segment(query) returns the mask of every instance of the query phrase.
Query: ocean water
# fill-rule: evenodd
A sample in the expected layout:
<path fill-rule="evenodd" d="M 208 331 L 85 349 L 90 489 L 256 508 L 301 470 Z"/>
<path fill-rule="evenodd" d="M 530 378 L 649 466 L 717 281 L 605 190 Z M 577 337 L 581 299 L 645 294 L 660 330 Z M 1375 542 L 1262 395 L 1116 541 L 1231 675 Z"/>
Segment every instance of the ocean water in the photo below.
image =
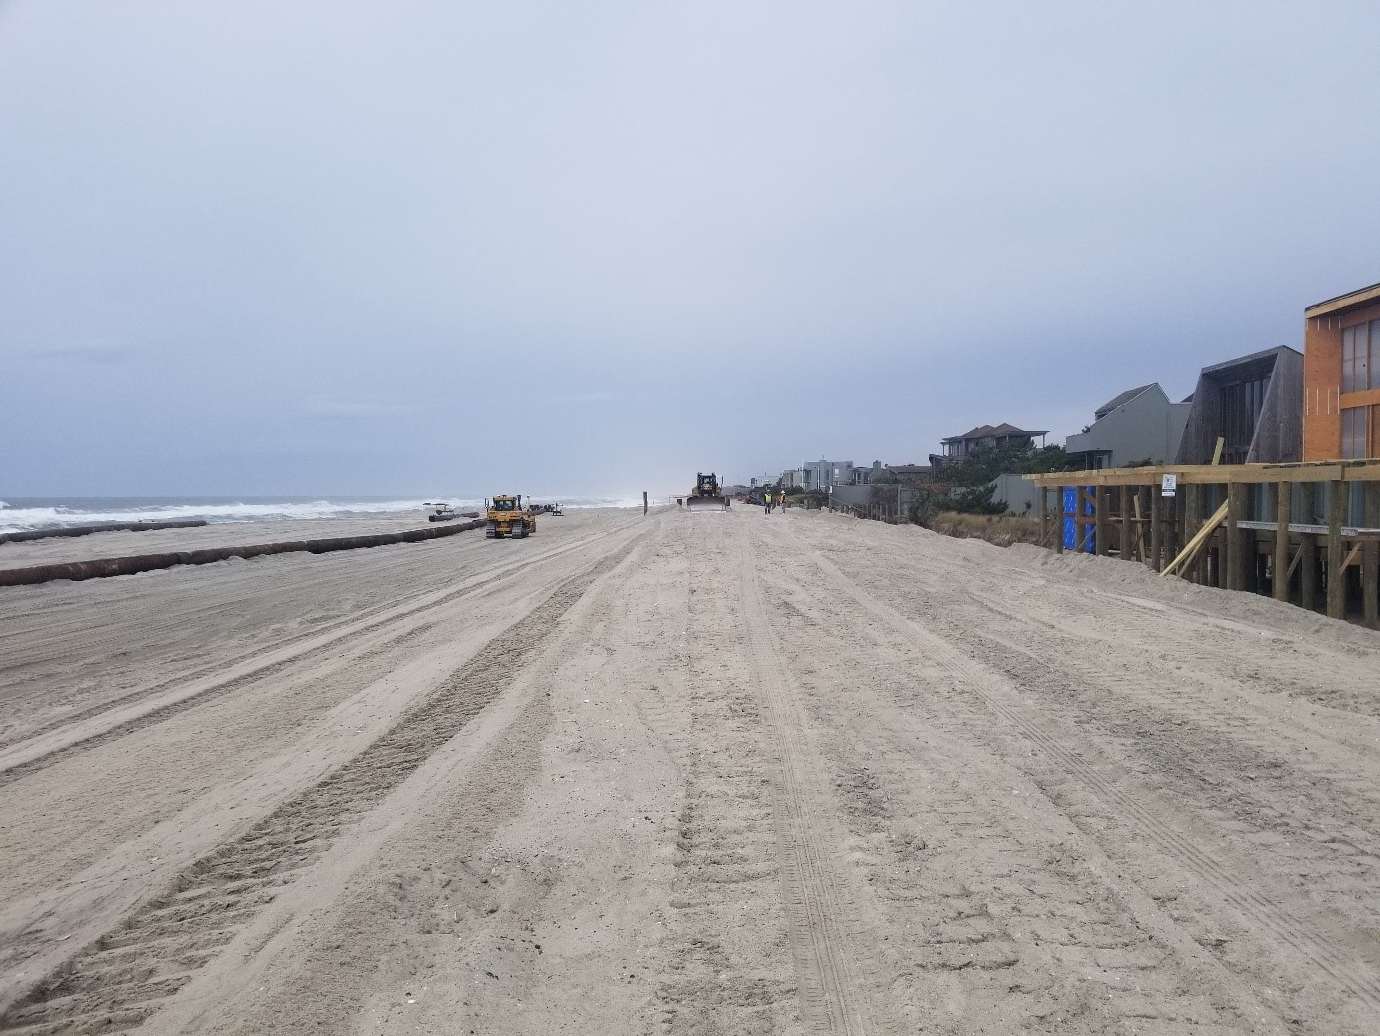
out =
<path fill-rule="evenodd" d="M 483 498 L 463 495 L 407 498 L 358 496 L 322 497 L 30 497 L 8 496 L 0 502 L 0 533 L 111 521 L 198 519 L 213 523 L 371 517 L 395 514 L 423 516 L 427 501 L 449 501 L 458 511 L 481 507 Z M 569 508 L 618 507 L 641 507 L 641 498 L 532 496 L 538 502 L 557 501 Z"/>

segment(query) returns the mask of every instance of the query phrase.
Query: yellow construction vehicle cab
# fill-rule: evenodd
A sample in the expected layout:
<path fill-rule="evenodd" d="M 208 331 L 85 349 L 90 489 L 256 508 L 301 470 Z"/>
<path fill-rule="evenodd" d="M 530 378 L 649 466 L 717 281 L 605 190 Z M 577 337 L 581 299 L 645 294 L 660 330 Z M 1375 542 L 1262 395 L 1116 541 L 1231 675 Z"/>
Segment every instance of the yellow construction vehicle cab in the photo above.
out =
<path fill-rule="evenodd" d="M 691 511 L 709 509 L 727 510 L 729 506 L 729 499 L 723 492 L 716 473 L 697 473 L 696 483 L 686 500 L 687 509 Z"/>
<path fill-rule="evenodd" d="M 522 495 L 498 495 L 486 502 L 487 521 L 486 538 L 501 538 L 505 536 L 516 538 L 523 538 L 534 533 L 536 525 L 535 514 L 530 503 L 524 505 Z"/>

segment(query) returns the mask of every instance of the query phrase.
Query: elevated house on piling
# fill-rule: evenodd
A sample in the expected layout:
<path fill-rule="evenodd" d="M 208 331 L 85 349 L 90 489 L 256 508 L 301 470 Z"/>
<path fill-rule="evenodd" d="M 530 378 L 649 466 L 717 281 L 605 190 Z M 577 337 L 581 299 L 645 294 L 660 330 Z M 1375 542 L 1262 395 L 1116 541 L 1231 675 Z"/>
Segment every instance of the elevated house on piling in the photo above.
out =
<path fill-rule="evenodd" d="M 1176 459 L 1159 465 L 1026 476 L 1039 488 L 1043 545 L 1059 551 L 1083 551 L 1142 563 L 1163 575 L 1232 590 L 1249 590 L 1380 629 L 1380 465 L 1376 426 L 1380 419 L 1380 381 L 1372 373 L 1380 363 L 1380 284 L 1305 309 L 1305 355 L 1283 345 L 1202 369 Z"/>
<path fill-rule="evenodd" d="M 1219 437 L 1225 440 L 1220 462 L 1225 464 L 1290 462 L 1301 459 L 1303 372 L 1303 355 L 1291 347 L 1279 346 L 1202 368 L 1195 390 L 1175 462 L 1185 464 L 1206 464 L 1213 461 Z"/>
<path fill-rule="evenodd" d="M 1308 307 L 1305 311 L 1305 341 L 1303 411 L 1303 458 L 1309 460 L 1374 458 L 1380 455 L 1380 283 Z"/>

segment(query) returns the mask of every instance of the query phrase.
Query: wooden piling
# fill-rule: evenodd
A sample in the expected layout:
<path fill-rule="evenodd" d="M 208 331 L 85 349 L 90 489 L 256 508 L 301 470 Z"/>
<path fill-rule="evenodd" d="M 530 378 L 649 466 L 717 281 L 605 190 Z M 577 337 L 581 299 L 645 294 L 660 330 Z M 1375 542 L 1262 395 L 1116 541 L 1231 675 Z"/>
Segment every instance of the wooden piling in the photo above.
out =
<path fill-rule="evenodd" d="M 1109 491 L 1106 485 L 1098 484 L 1094 490 L 1095 496 L 1094 513 L 1095 553 L 1100 556 L 1104 556 L 1108 554 L 1107 535 L 1110 526 L 1109 503 Z"/>
<path fill-rule="evenodd" d="M 1198 502 L 1198 488 L 1195 484 L 1182 487 L 1183 499 L 1182 506 L 1184 514 L 1184 536 L 1180 551 L 1193 539 L 1199 529 Z M 1197 569 L 1197 560 L 1196 558 L 1179 570 L 1178 575 L 1187 581 L 1194 582 Z"/>
<path fill-rule="evenodd" d="M 1186 487 L 1182 487 L 1177 490 L 1175 497 L 1167 498 L 1173 518 L 1173 531 L 1172 540 L 1165 553 L 1165 560 L 1161 567 L 1162 572 L 1165 564 L 1182 550 L 1188 541 L 1189 537 L 1184 492 Z"/>
<path fill-rule="evenodd" d="M 1054 541 L 1056 553 L 1063 554 L 1065 550 L 1064 537 L 1064 496 L 1066 487 L 1058 484 L 1055 488 L 1056 498 L 1056 516 Z"/>
<path fill-rule="evenodd" d="M 1305 532 L 1300 535 L 1299 552 L 1299 563 L 1300 605 L 1310 610 L 1317 610 L 1318 582 L 1318 556 L 1316 535 Z M 1314 524 L 1316 516 L 1316 486 L 1311 483 L 1305 483 L 1300 486 L 1300 504 L 1301 510 L 1300 523 L 1305 524 Z"/>
<path fill-rule="evenodd" d="M 1364 543 L 1362 557 L 1363 620 L 1371 628 L 1380 628 L 1380 542 L 1371 540 Z M 1364 491 L 1363 522 L 1368 529 L 1380 529 L 1380 482 L 1371 482 L 1366 484 Z"/>
<path fill-rule="evenodd" d="M 1077 529 L 1077 548 L 1106 556 L 1113 552 L 1201 584 L 1262 593 L 1340 618 L 1349 617 L 1380 629 L 1380 532 L 1380 502 L 1380 462 L 1370 460 L 1219 465 L 1168 465 L 1026 476 L 1041 488 L 1041 537 L 1057 551 L 1065 551 L 1062 523 L 1071 517 Z M 1160 495 L 1162 480 L 1171 474 L 1179 490 L 1173 498 Z M 1075 508 L 1066 516 L 1061 482 L 1076 480 L 1068 489 Z M 1349 514 L 1350 501 L 1360 498 L 1363 514 Z M 1058 493 L 1058 504 L 1051 508 L 1047 490 Z M 1326 487 L 1327 497 L 1318 498 L 1319 485 Z M 1349 526 L 1362 526 L 1360 537 Z"/>
<path fill-rule="evenodd" d="M 1343 542 L 1341 534 L 1346 501 L 1346 483 L 1334 480 L 1329 483 L 1328 529 L 1327 538 L 1327 586 L 1326 603 L 1327 615 L 1332 618 L 1345 618 L 1345 574 L 1343 566 Z"/>
<path fill-rule="evenodd" d="M 1118 494 L 1120 507 L 1119 538 L 1119 557 L 1123 560 L 1128 560 L 1132 558 L 1134 551 L 1134 539 L 1132 507 L 1130 505 L 1131 487 L 1119 487 Z"/>
<path fill-rule="evenodd" d="M 1235 590 L 1246 589 L 1247 581 L 1245 547 L 1245 539 L 1238 524 L 1245 516 L 1245 486 L 1237 483 L 1229 483 L 1228 488 L 1228 510 L 1226 526 L 1226 587 Z"/>
<path fill-rule="evenodd" d="M 1272 564 L 1272 595 L 1276 600 L 1285 602 L 1289 601 L 1290 541 L 1290 532 L 1292 483 L 1285 481 L 1275 482 L 1276 498 L 1276 526 Z"/>
<path fill-rule="evenodd" d="M 1165 529 L 1164 512 L 1164 499 L 1155 487 L 1148 489 L 1149 497 L 1148 503 L 1150 514 L 1150 549 L 1145 562 L 1158 573 L 1163 567 Z"/>

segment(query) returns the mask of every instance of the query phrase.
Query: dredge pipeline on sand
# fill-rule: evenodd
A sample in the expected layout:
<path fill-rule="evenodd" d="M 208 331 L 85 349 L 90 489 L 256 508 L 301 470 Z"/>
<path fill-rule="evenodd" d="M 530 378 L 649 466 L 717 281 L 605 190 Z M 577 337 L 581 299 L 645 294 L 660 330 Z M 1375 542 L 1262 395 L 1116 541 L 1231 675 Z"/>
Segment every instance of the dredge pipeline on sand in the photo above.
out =
<path fill-rule="evenodd" d="M 20 531 L 0 534 L 0 544 L 11 542 L 25 542 L 57 537 L 77 537 L 101 532 L 122 531 L 152 531 L 201 527 L 210 523 L 203 519 L 174 520 L 170 519 L 126 522 L 111 521 L 72 526 Z"/>
<path fill-rule="evenodd" d="M 486 523 L 480 519 L 454 525 L 434 526 L 400 532 L 235 546 L 40 565 L 0 570 L 0 586 L 31 585 L 57 580 L 81 580 L 127 575 L 185 565 L 207 564 L 234 558 L 248 558 L 290 552 L 306 552 L 316 554 L 438 539 L 481 527 Z"/>

